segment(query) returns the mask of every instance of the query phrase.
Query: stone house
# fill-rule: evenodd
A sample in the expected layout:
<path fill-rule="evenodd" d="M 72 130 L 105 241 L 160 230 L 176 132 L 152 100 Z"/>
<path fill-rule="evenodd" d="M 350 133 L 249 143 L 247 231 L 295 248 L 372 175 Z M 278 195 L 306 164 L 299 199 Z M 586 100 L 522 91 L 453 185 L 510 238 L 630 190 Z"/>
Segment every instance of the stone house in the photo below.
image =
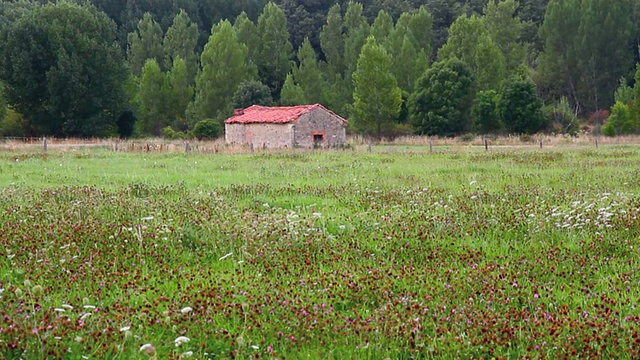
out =
<path fill-rule="evenodd" d="M 245 109 L 238 109 L 234 111 L 234 116 L 225 121 L 225 140 L 227 144 L 239 144 L 265 148 L 320 147 L 332 147 L 346 145 L 346 126 L 348 121 L 329 110 L 320 104 L 283 107 L 269 107 L 254 105 Z"/>

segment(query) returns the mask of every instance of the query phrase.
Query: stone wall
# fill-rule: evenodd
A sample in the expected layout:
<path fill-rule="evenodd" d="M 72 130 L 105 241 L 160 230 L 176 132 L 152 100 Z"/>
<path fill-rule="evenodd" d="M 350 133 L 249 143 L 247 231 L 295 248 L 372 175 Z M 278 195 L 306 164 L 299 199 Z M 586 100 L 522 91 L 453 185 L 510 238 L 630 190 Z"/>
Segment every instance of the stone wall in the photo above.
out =
<path fill-rule="evenodd" d="M 323 139 L 317 143 L 322 147 L 326 147 L 341 146 L 346 144 L 346 126 L 338 116 L 329 112 L 322 108 L 317 108 L 301 116 L 293 127 L 294 135 L 293 142 L 296 147 L 307 147 L 309 148 L 314 146 L 314 135 L 316 135 L 316 140 Z"/>
<path fill-rule="evenodd" d="M 225 140 L 227 144 L 249 145 L 253 143 L 254 147 L 259 148 L 263 147 L 270 148 L 282 148 L 287 147 L 291 148 L 293 144 L 292 140 L 293 136 L 293 124 L 267 124 L 261 123 L 239 124 L 225 124 Z"/>

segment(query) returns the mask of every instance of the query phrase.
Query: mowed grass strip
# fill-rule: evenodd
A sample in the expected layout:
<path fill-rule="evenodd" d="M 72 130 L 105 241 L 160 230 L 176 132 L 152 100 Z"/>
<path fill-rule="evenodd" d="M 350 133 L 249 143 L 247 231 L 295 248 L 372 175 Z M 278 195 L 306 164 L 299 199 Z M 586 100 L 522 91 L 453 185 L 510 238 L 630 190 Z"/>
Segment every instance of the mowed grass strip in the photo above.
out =
<path fill-rule="evenodd" d="M 570 149 L 466 151 L 282 152 L 228 155 L 111 153 L 103 149 L 43 154 L 1 153 L 0 159 L 0 353 L 7 358 L 221 358 L 562 358 L 637 358 L 640 354 L 640 290 L 639 149 L 631 146 L 594 149 Z"/>

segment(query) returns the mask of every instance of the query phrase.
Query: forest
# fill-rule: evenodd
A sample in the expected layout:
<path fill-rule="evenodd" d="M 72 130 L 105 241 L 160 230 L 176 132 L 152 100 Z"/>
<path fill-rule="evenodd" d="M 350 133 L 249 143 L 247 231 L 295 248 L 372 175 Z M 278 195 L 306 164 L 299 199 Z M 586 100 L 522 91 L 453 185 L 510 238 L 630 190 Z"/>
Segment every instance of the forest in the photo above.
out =
<path fill-rule="evenodd" d="M 257 104 L 279 106 L 320 103 L 349 120 L 349 132 L 378 138 L 412 134 L 448 137 L 468 134 L 601 133 L 608 136 L 640 133 L 640 74 L 638 70 L 640 37 L 640 0 L 276 0 L 81 0 L 52 1 L 18 0 L 0 2 L 0 136 L 113 137 L 149 136 L 214 138 L 222 134 L 224 120 L 233 114 L 233 109 Z"/>

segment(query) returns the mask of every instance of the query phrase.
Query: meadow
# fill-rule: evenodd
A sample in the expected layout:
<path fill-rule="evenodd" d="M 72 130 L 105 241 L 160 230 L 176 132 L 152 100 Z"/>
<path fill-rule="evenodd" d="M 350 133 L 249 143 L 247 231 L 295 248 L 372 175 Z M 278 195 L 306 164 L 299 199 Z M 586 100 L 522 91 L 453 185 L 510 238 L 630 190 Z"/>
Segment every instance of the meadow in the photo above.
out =
<path fill-rule="evenodd" d="M 596 148 L 482 148 L 374 147 L 373 151 L 266 151 L 232 154 L 111 152 L 108 148 L 82 148 L 65 151 L 0 151 L 0 352 L 3 358 L 130 359 L 260 359 L 568 358 L 640 358 L 640 146 L 618 145 Z"/>

